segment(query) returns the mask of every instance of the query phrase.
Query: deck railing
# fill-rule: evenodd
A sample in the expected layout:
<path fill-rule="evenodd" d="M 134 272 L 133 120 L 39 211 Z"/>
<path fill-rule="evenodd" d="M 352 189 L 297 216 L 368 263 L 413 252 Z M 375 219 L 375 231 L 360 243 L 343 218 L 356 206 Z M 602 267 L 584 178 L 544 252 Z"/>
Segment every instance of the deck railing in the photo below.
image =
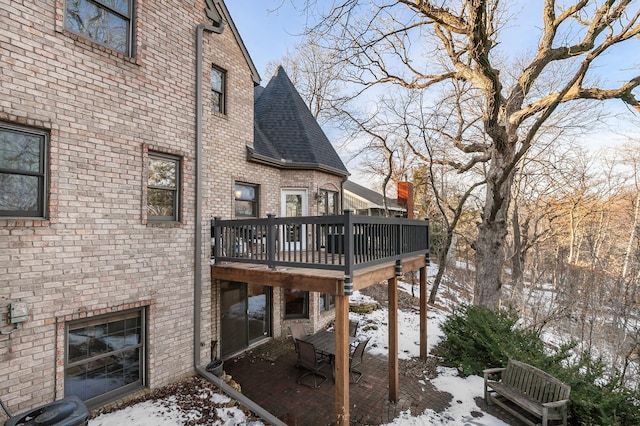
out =
<path fill-rule="evenodd" d="M 418 220 L 354 215 L 348 211 L 344 215 L 304 217 L 283 217 L 277 218 L 270 214 L 267 218 L 257 219 L 223 220 L 219 218 L 212 219 L 212 260 L 216 263 L 225 261 L 264 264 L 272 268 L 279 266 L 337 270 L 344 271 L 346 277 L 351 277 L 354 270 L 422 254 L 429 256 L 429 233 L 427 220 Z"/>

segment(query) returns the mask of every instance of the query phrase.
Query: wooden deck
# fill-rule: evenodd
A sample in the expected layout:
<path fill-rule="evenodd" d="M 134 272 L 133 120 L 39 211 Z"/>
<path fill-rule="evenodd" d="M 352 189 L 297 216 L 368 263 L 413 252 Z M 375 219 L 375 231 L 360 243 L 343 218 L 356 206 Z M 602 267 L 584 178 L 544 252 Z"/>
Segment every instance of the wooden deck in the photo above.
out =
<path fill-rule="evenodd" d="M 298 267 L 279 267 L 272 269 L 263 264 L 232 262 L 222 262 L 211 266 L 212 278 L 217 279 L 256 284 L 263 284 L 267 281 L 270 286 L 290 289 L 311 291 L 339 295 L 344 295 L 344 287 L 345 277 L 342 271 L 323 269 L 313 269 Z M 396 262 L 388 262 L 384 264 L 375 265 L 360 269 L 354 271 L 353 282 L 353 290 L 360 290 L 374 284 L 394 277 L 396 273 Z M 427 262 L 424 256 L 415 256 L 401 261 L 402 270 L 407 271 L 416 270 L 426 266 Z"/>

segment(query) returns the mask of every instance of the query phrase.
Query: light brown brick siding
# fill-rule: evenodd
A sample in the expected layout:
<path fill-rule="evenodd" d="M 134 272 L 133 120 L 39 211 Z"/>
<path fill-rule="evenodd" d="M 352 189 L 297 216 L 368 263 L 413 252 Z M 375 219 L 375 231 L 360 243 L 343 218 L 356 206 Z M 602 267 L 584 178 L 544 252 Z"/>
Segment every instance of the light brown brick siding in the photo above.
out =
<path fill-rule="evenodd" d="M 80 314 L 93 316 L 142 304 L 153 307 L 148 325 L 148 384 L 155 388 L 193 371 L 194 269 L 195 103 L 195 31 L 198 24 L 207 22 L 204 12 L 205 2 L 137 2 L 136 55 L 132 59 L 64 30 L 64 1 L 0 1 L 0 42 L 3 48 L 0 78 L 0 121 L 46 129 L 50 132 L 48 217 L 44 219 L 0 219 L 0 310 L 5 311 L 11 301 L 27 301 L 30 318 L 13 334 L 0 336 L 0 396 L 15 413 L 64 396 L 64 321 Z M 245 162 L 239 155 L 252 137 L 253 84 L 248 65 L 230 30 L 220 35 L 206 34 L 205 74 L 213 62 L 229 71 L 229 109 L 226 117 L 210 116 L 208 74 L 204 77 L 205 114 L 207 118 L 203 207 L 203 268 L 202 341 L 210 342 L 211 320 L 209 258 L 209 216 L 228 203 L 215 200 L 228 194 L 221 185 L 228 186 L 229 176 L 219 172 L 220 166 L 230 163 L 220 157 L 233 145 L 234 161 Z M 145 158 L 149 150 L 182 156 L 182 222 L 169 225 L 148 224 L 145 220 Z M 200 349 L 203 362 L 209 359 L 209 344 Z"/>
<path fill-rule="evenodd" d="M 206 22 L 204 1 L 136 1 L 135 57 L 129 58 L 64 29 L 64 1 L 0 0 L 0 121 L 49 131 L 48 210 L 46 219 L 0 218 L 0 310 L 3 314 L 2 330 L 8 331 L 6 311 L 11 301 L 27 301 L 30 317 L 11 335 L 0 335 L 0 396 L 13 412 L 20 412 L 64 396 L 65 324 L 67 320 L 146 306 L 148 318 L 148 386 L 157 387 L 193 372 L 195 185 L 196 26 Z M 233 218 L 233 182 L 240 181 L 260 184 L 260 215 L 280 214 L 280 189 L 291 186 L 308 189 L 310 214 L 318 213 L 313 196 L 319 188 L 340 189 L 340 178 L 319 172 L 284 171 L 246 162 L 246 144 L 253 140 L 253 83 L 250 69 L 232 32 L 228 28 L 221 34 L 204 35 L 203 96 L 204 104 L 202 192 L 202 315 L 200 358 L 204 364 L 210 359 L 210 344 L 219 320 L 217 286 L 210 285 L 210 219 L 215 216 Z M 146 220 L 146 163 L 150 150 L 182 157 L 181 222 L 161 225 Z M 209 74 L 212 64 L 227 70 L 227 114 L 210 112 Z M 274 290 L 274 325 L 281 324 L 281 296 Z"/>

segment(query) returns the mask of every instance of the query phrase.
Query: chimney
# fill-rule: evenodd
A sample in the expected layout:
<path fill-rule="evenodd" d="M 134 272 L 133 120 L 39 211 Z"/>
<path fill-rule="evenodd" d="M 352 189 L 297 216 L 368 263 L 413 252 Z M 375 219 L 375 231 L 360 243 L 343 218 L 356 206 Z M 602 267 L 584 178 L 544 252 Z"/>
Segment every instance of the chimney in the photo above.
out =
<path fill-rule="evenodd" d="M 402 207 L 406 209 L 406 217 L 410 219 L 414 219 L 413 212 L 413 184 L 409 182 L 403 181 L 397 183 L 398 202 Z"/>

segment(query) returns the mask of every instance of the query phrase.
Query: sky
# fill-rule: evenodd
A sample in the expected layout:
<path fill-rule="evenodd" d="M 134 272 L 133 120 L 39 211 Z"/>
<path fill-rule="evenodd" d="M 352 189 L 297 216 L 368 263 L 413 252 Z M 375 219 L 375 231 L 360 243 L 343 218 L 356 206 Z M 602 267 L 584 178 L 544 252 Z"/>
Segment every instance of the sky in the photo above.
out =
<path fill-rule="evenodd" d="M 302 39 L 301 34 L 307 22 L 307 16 L 304 10 L 305 0 L 226 0 L 225 3 L 249 53 L 262 79 L 262 85 L 266 85 L 271 76 L 266 73 L 267 64 L 272 61 L 276 62 Z M 498 48 L 512 56 L 534 51 L 536 47 L 538 30 L 541 26 L 541 17 L 540 2 L 521 0 L 510 3 L 510 19 L 502 30 L 504 35 Z M 619 100 L 604 102 L 605 110 L 615 116 L 607 120 L 600 130 L 592 131 L 580 142 L 589 149 L 596 150 L 605 147 L 615 147 L 627 140 L 629 134 L 636 138 L 640 128 L 640 114 L 632 112 Z M 639 74 L 640 62 L 637 52 L 640 47 L 639 39 L 611 50 L 598 60 L 595 70 L 610 81 L 609 87 L 618 86 L 622 81 Z M 358 160 L 345 159 L 345 151 L 338 149 L 339 153 L 352 175 L 350 179 L 367 186 L 369 179 L 358 172 Z M 609 71 L 612 65 L 623 70 Z M 330 134 L 330 129 L 324 131 Z"/>
<path fill-rule="evenodd" d="M 295 9 L 290 0 L 226 0 L 225 3 L 235 24 L 262 79 L 262 85 L 266 84 L 271 76 L 265 74 L 265 68 L 270 61 L 276 61 L 286 53 L 287 48 L 292 48 L 301 37 L 296 36 L 302 32 L 306 20 L 304 11 Z M 297 0 L 298 5 L 303 3 Z"/>

